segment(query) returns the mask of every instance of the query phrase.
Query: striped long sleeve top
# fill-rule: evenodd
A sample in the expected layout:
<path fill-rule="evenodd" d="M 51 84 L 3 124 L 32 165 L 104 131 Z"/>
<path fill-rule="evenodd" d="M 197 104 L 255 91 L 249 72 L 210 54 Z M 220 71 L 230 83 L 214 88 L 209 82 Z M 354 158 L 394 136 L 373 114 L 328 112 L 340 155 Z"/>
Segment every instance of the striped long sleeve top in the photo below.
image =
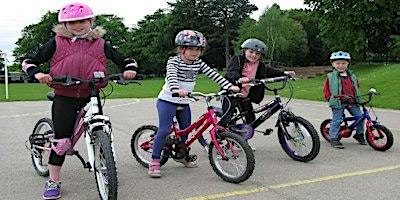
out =
<path fill-rule="evenodd" d="M 189 92 L 192 92 L 195 86 L 196 82 L 196 77 L 199 72 L 201 72 L 208 76 L 212 80 L 219 84 L 223 89 L 228 89 L 232 84 L 227 80 L 210 67 L 200 59 L 198 59 L 191 64 L 187 64 L 178 56 L 174 56 L 169 58 L 167 62 L 166 70 L 167 70 L 166 74 L 165 83 L 162 88 L 157 98 L 170 102 L 180 104 L 189 104 L 190 100 L 186 98 L 171 97 L 174 90 L 184 89 Z"/>

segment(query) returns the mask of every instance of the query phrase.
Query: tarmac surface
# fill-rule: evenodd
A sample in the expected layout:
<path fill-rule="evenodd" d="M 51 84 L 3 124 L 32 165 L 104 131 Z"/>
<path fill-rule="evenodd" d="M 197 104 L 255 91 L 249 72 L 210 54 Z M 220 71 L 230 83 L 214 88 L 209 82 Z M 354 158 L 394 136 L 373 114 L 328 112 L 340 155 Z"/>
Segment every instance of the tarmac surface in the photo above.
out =
<path fill-rule="evenodd" d="M 259 131 L 274 127 L 274 131 L 269 137 L 257 133 L 249 143 L 256 148 L 255 155 L 256 165 L 253 175 L 245 182 L 238 184 L 233 184 L 225 182 L 214 173 L 209 163 L 207 155 L 198 143 L 193 145 L 192 152 L 198 155 L 199 167 L 192 169 L 186 168 L 171 160 L 162 168 L 163 177 L 158 179 L 148 177 L 146 168 L 137 163 L 131 153 L 130 146 L 130 138 L 135 129 L 144 124 L 158 125 L 154 99 L 119 99 L 117 100 L 107 100 L 104 109 L 105 113 L 110 116 L 113 125 L 119 185 L 118 192 L 119 199 L 189 199 L 193 200 L 208 199 L 263 199 L 286 200 L 313 200 L 322 199 L 329 200 L 340 199 L 387 200 L 400 199 L 400 148 L 398 144 L 400 129 L 400 111 L 381 109 L 375 109 L 381 123 L 392 130 L 395 139 L 393 147 L 385 152 L 378 152 L 368 146 L 358 145 L 353 138 L 346 138 L 342 140 L 346 148 L 342 150 L 332 148 L 320 135 L 321 147 L 319 155 L 313 160 L 307 163 L 298 162 L 293 160 L 284 153 L 278 141 L 274 124 L 276 120 L 276 114 L 259 127 Z M 20 102 L 0 103 L 0 166 L 3 172 L 0 176 L 0 199 L 41 199 L 43 184 L 47 178 L 37 175 L 31 163 L 30 154 L 25 147 L 25 142 L 31 133 L 36 121 L 43 117 L 49 117 L 51 102 L 40 101 L 36 102 Z M 77 157 L 67 157 L 62 170 L 62 199 L 73 199 L 92 200 L 99 198 L 93 173 L 83 168 Z M 300 100 L 292 100 L 289 105 L 294 113 L 305 118 L 311 122 L 319 134 L 319 126 L 323 119 L 330 118 L 330 111 L 326 103 Z M 195 120 L 205 109 L 205 104 L 201 101 L 192 103 L 192 119 Z M 86 159 L 83 139 L 78 142 L 77 148 Z M 266 100 L 273 98 L 268 96 Z"/>

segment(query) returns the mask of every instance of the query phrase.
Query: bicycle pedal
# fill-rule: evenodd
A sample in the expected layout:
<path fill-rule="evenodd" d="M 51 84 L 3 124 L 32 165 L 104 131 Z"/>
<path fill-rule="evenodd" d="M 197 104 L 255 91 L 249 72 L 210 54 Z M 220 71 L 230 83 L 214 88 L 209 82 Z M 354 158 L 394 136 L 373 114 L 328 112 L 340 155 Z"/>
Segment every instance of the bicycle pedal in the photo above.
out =
<path fill-rule="evenodd" d="M 270 129 L 266 129 L 266 132 L 265 130 L 264 135 L 270 135 L 273 131 L 273 129 L 269 128 Z"/>
<path fill-rule="evenodd" d="M 193 162 L 197 160 L 197 155 L 193 154 L 191 155 L 189 155 L 184 159 L 189 162 Z"/>

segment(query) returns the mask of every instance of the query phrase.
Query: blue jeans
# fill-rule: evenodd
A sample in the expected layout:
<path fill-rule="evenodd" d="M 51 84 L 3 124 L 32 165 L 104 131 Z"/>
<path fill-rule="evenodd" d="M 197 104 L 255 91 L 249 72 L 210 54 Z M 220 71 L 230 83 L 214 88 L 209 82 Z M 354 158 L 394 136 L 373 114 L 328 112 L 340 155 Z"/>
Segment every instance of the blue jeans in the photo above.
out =
<path fill-rule="evenodd" d="M 349 108 L 343 105 L 342 108 L 332 108 L 332 120 L 329 132 L 330 137 L 333 138 L 337 139 L 340 127 L 340 125 L 343 119 L 342 118 L 343 114 L 345 109 L 347 109 L 351 115 L 352 115 L 357 119 L 363 115 L 362 111 L 361 111 L 359 106 L 353 105 Z M 356 134 L 363 134 L 364 132 L 364 127 L 365 119 L 364 119 L 357 125 L 356 130 Z"/>
<path fill-rule="evenodd" d="M 167 136 L 171 133 L 171 128 L 173 124 L 173 119 L 175 115 L 179 125 L 179 129 L 184 129 L 191 125 L 191 111 L 189 105 L 182 105 L 176 104 L 162 100 L 158 99 L 156 105 L 158 112 L 159 124 L 157 133 L 154 140 L 152 158 L 155 159 L 160 159 L 161 155 L 162 148 L 164 147 Z M 186 141 L 188 136 L 181 136 L 182 141 Z M 178 106 L 184 108 L 181 110 L 177 110 Z"/>

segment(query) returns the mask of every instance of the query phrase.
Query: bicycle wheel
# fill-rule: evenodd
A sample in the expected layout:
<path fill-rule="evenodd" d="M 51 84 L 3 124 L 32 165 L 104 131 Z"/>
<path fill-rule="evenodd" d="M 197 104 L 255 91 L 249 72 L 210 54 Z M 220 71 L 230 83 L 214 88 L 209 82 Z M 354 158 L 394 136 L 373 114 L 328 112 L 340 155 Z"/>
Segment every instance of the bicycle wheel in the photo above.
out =
<path fill-rule="evenodd" d="M 33 132 L 29 139 L 30 143 L 31 151 L 31 158 L 33 166 L 37 173 L 41 176 L 47 177 L 49 174 L 48 166 L 48 162 L 50 151 L 45 150 L 35 147 L 37 146 L 46 148 L 50 148 L 51 144 L 49 139 L 54 137 L 53 126 L 52 120 L 48 118 L 42 118 L 36 123 L 34 127 Z"/>
<path fill-rule="evenodd" d="M 329 133 L 331 122 L 333 120 L 329 119 L 327 119 L 323 121 L 320 126 L 320 132 L 324 139 L 328 141 L 329 143 L 330 141 L 330 137 Z"/>
<path fill-rule="evenodd" d="M 148 168 L 151 161 L 153 141 L 158 129 L 156 126 L 150 125 L 146 125 L 139 127 L 133 134 L 131 138 L 131 151 L 136 160 L 143 166 L 147 168 Z M 160 165 L 164 165 L 168 160 L 168 156 L 165 155 L 163 150 L 161 155 Z"/>
<path fill-rule="evenodd" d="M 251 148 L 248 143 L 244 141 L 241 137 L 233 133 L 227 132 L 218 133 L 217 137 L 218 143 L 227 157 L 227 160 L 222 159 L 215 146 L 213 142 L 210 143 L 209 148 L 209 160 L 211 165 L 214 172 L 225 181 L 232 183 L 239 183 L 244 181 L 248 179 L 252 174 L 255 167 L 255 161 L 253 152 Z"/>
<path fill-rule="evenodd" d="M 376 150 L 381 151 L 385 151 L 391 148 L 393 144 L 393 135 L 391 131 L 386 127 L 382 125 L 377 124 L 367 129 L 365 133 L 366 139 L 369 145 Z"/>
<path fill-rule="evenodd" d="M 295 160 L 303 162 L 307 162 L 314 159 L 319 153 L 320 147 L 320 143 L 318 135 L 315 129 L 311 123 L 305 119 L 301 117 L 297 116 L 286 116 L 286 122 L 281 122 L 284 127 L 280 126 L 278 128 L 278 135 L 279 141 L 285 153 Z"/>
<path fill-rule="evenodd" d="M 117 199 L 117 190 L 118 184 L 117 175 L 114 157 L 113 151 L 111 145 L 110 137 L 102 130 L 94 131 L 95 138 L 93 147 L 94 151 L 94 172 L 98 190 L 101 199 Z"/>

